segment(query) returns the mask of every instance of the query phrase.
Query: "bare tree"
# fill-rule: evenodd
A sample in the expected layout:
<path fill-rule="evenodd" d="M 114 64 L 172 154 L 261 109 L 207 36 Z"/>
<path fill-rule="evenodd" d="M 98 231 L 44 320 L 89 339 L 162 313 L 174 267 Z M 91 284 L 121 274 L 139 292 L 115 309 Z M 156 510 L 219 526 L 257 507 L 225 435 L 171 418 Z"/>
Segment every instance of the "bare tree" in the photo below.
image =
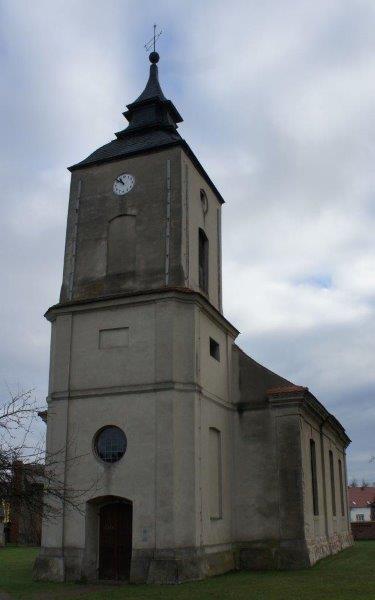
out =
<path fill-rule="evenodd" d="M 0 402 L 0 500 L 11 506 L 13 511 L 21 510 L 31 516 L 43 515 L 46 519 L 58 515 L 65 505 L 82 512 L 82 505 L 83 497 L 93 488 L 97 488 L 97 481 L 92 484 L 89 489 L 74 489 L 66 485 L 64 474 L 66 467 L 70 463 L 80 460 L 81 456 L 76 453 L 73 439 L 67 445 L 51 453 L 45 453 L 44 442 L 35 437 L 36 427 L 36 420 L 45 413 L 38 404 L 33 389 L 25 391 L 9 392 L 9 398 Z"/>
<path fill-rule="evenodd" d="M 349 487 L 353 487 L 354 488 L 358 487 L 358 483 L 356 479 L 354 478 L 350 481 L 349 486 Z"/>

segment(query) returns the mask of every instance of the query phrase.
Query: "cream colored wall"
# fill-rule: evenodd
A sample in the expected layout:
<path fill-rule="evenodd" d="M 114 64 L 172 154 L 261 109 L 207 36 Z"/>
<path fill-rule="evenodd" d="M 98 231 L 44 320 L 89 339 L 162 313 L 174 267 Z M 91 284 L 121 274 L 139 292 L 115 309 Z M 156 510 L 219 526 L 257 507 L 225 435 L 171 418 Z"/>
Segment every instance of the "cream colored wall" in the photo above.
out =
<path fill-rule="evenodd" d="M 200 531 L 201 539 L 196 541 L 215 548 L 217 545 L 230 543 L 232 534 L 232 513 L 233 465 L 233 422 L 235 410 L 231 400 L 231 364 L 233 336 L 216 321 L 211 318 L 203 311 L 197 308 L 196 335 L 198 367 L 197 380 L 202 390 L 196 401 L 196 425 L 198 436 L 197 442 L 196 469 L 200 476 L 199 487 L 201 491 L 201 496 L 198 500 L 201 504 L 201 513 L 197 515 L 197 531 Z M 221 484 L 222 515 L 220 519 L 210 519 L 210 497 L 209 448 L 209 430 L 211 426 L 221 432 Z M 220 362 L 210 355 L 210 336 L 220 345 Z"/>
<path fill-rule="evenodd" d="M 228 544 L 231 538 L 232 440 L 232 420 L 234 412 L 229 398 L 230 349 L 234 337 L 201 306 L 187 296 L 163 297 L 157 296 L 137 302 L 133 298 L 103 302 L 96 308 L 91 304 L 67 310 L 67 314 L 58 314 L 53 323 L 53 342 L 51 354 L 51 386 L 49 395 L 48 448 L 51 452 L 64 447 L 67 434 L 66 486 L 73 489 L 85 491 L 82 503 L 101 496 L 112 495 L 129 498 L 133 503 L 133 548 L 138 549 L 163 548 Z M 67 507 L 64 518 L 55 525 L 44 523 L 44 546 L 49 548 L 68 547 L 83 548 L 85 544 L 85 517 Z M 221 431 L 222 451 L 222 519 L 211 522 L 209 512 L 209 465 L 207 461 L 208 433 L 211 426 Z M 126 454 L 118 463 L 107 465 L 93 454 L 93 440 L 98 430 L 107 425 L 119 426 L 125 433 L 129 442 Z M 120 348 L 99 348 L 100 330 L 128 328 L 128 346 Z M 209 343 L 210 336 L 220 343 L 220 363 L 210 356 Z"/>
<path fill-rule="evenodd" d="M 345 466 L 345 458 L 342 446 L 338 442 L 334 432 L 324 426 L 324 436 L 323 441 L 324 445 L 326 472 L 327 512 L 328 517 L 327 522 L 329 535 L 344 533 L 348 531 L 348 519 L 346 501 Z M 329 453 L 330 449 L 332 451 L 333 459 L 335 486 L 336 517 L 333 515 L 330 470 Z M 340 488 L 339 467 L 338 462 L 341 459 L 343 475 L 343 482 L 344 514 L 342 514 Z"/>
<path fill-rule="evenodd" d="M 232 540 L 232 499 L 231 492 L 233 488 L 233 411 L 201 396 L 197 401 L 197 420 L 200 425 L 201 439 L 198 456 L 201 472 L 201 499 L 202 513 L 201 520 L 202 544 L 210 546 L 216 546 L 222 544 L 229 544 Z M 211 480 L 209 470 L 210 465 L 209 456 L 209 428 L 214 428 L 221 432 L 221 517 L 217 519 L 212 519 L 210 513 L 210 484 Z"/>
<path fill-rule="evenodd" d="M 66 488 L 84 492 L 80 499 L 83 512 L 87 501 L 103 496 L 114 495 L 133 501 L 133 549 L 169 548 L 195 546 L 196 507 L 194 501 L 195 480 L 194 413 L 194 394 L 171 391 L 161 391 L 157 393 L 131 394 L 70 399 L 68 410 L 68 436 L 65 479 Z M 45 521 L 43 529 L 43 546 L 50 548 L 68 547 L 81 548 L 85 547 L 85 515 L 67 506 L 64 515 L 53 521 Z M 97 458 L 93 450 L 94 438 L 99 429 L 107 425 L 115 425 L 125 432 L 128 444 L 125 456 L 118 463 L 107 464 Z M 49 449 L 65 448 L 61 415 L 67 409 L 67 401 L 58 400 L 51 404 L 50 429 Z"/>
<path fill-rule="evenodd" d="M 68 399 L 63 399 L 56 401 L 50 401 L 48 407 L 49 414 L 47 427 L 46 446 L 47 452 L 46 463 L 52 470 L 53 476 L 57 481 L 64 482 L 65 474 L 65 460 L 66 438 L 67 425 L 68 403 Z M 62 513 L 63 509 L 62 502 L 55 497 L 51 495 L 47 498 L 48 504 L 57 511 L 57 516 L 53 519 L 50 518 L 43 521 L 41 545 L 45 548 L 61 548 L 63 544 L 63 518 Z"/>
<path fill-rule="evenodd" d="M 302 418 L 302 445 L 304 492 L 305 520 L 305 530 L 307 539 L 319 538 L 325 535 L 325 516 L 323 486 L 322 465 L 322 459 L 320 443 L 320 434 L 314 423 L 306 421 Z M 312 480 L 311 475 L 310 450 L 310 439 L 313 439 L 315 443 L 317 475 L 319 515 L 314 515 L 313 506 Z"/>
<path fill-rule="evenodd" d="M 345 458 L 342 444 L 333 430 L 329 427 L 323 427 L 322 437 L 318 425 L 312 418 L 301 416 L 302 437 L 302 449 L 304 492 L 305 531 L 307 539 L 311 540 L 348 532 L 348 522 L 346 502 L 345 471 Z M 310 455 L 310 438 L 315 441 L 317 468 L 319 515 L 313 515 L 313 504 Z M 332 512 L 332 503 L 329 458 L 329 450 L 332 450 L 333 454 L 335 481 L 336 511 L 336 518 Z M 339 457 L 342 461 L 343 475 L 343 486 L 345 514 L 341 515 L 341 507 L 338 462 Z"/>
<path fill-rule="evenodd" d="M 198 328 L 197 335 L 197 340 L 199 356 L 199 370 L 197 376 L 198 381 L 207 395 L 209 394 L 226 402 L 231 402 L 231 365 L 233 337 L 222 327 L 199 309 L 197 324 Z M 219 344 L 220 350 L 220 362 L 210 355 L 210 338 L 214 339 Z"/>
<path fill-rule="evenodd" d="M 161 381 L 193 382 L 195 367 L 194 337 L 190 335 L 194 328 L 194 306 L 167 298 L 156 302 L 152 299 L 139 302 L 129 299 L 117 303 L 113 302 L 102 303 L 96 310 L 78 309 L 72 315 L 66 314 L 57 317 L 53 324 L 50 376 L 50 394 L 54 397 L 68 392 L 78 394 L 80 390 L 86 394 L 91 390 L 107 390 L 140 385 L 146 386 Z M 126 347 L 106 348 L 99 348 L 100 330 L 128 328 L 129 343 Z"/>
<path fill-rule="evenodd" d="M 194 544 L 195 506 L 191 499 L 194 482 L 194 462 L 191 458 L 192 450 L 190 440 L 193 436 L 193 403 L 190 395 L 171 391 L 157 393 L 133 394 L 71 400 L 69 408 L 69 429 L 71 441 L 68 454 L 70 465 L 67 471 L 67 484 L 75 489 L 90 490 L 85 495 L 85 501 L 99 496 L 116 495 L 133 501 L 133 549 L 169 548 Z M 125 455 L 118 463 L 107 464 L 95 457 L 92 446 L 95 435 L 99 429 L 107 424 L 120 427 L 127 435 L 128 447 Z M 76 511 L 70 511 L 69 518 L 65 519 L 64 544 L 69 547 L 85 547 L 85 519 Z M 184 424 L 184 433 L 178 425 L 182 419 Z"/>
<path fill-rule="evenodd" d="M 182 226 L 182 261 L 185 266 L 186 287 L 199 291 L 198 246 L 198 237 L 199 227 L 204 230 L 209 241 L 209 300 L 218 310 L 222 310 L 221 257 L 221 204 L 210 187 L 197 170 L 185 152 L 181 149 L 182 187 L 182 205 L 183 209 Z M 208 211 L 206 215 L 203 214 L 200 196 L 201 188 L 205 191 L 208 201 Z"/>
<path fill-rule="evenodd" d="M 61 450 L 59 468 L 64 471 L 65 449 L 67 453 L 66 470 L 61 475 L 68 488 L 85 491 L 82 502 L 104 495 L 117 495 L 128 498 L 134 502 L 134 531 L 133 540 L 135 548 L 169 547 L 195 545 L 195 505 L 193 501 L 195 490 L 194 401 L 195 351 L 194 330 L 195 308 L 194 303 L 162 298 L 157 301 L 143 299 L 140 304 L 131 300 L 100 302 L 100 309 L 89 305 L 57 316 L 53 322 L 47 447 L 51 455 Z M 84 547 L 85 519 L 79 512 L 66 509 L 65 520 L 61 517 L 54 523 L 46 521 L 43 528 L 43 547 Z M 97 459 L 91 448 L 96 431 L 106 425 L 116 425 L 125 431 L 128 439 L 128 449 L 124 458 L 111 466 Z M 99 331 L 129 327 L 129 343 L 128 347 L 104 349 L 99 347 Z"/>
<path fill-rule="evenodd" d="M 86 312 L 74 316 L 73 325 L 71 361 L 71 389 L 87 389 L 104 388 L 141 383 L 145 384 L 153 382 L 155 378 L 155 304 L 151 303 L 145 305 Z M 129 328 L 129 343 L 127 347 L 121 347 L 105 349 L 99 347 L 99 331 L 120 328 Z"/>

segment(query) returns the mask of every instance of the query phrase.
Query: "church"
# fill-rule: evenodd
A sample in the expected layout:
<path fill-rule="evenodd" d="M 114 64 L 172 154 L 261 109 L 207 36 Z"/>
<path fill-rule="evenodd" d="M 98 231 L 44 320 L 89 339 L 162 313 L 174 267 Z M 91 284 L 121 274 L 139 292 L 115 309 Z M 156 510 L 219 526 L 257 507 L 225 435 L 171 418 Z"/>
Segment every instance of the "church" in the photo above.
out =
<path fill-rule="evenodd" d="M 177 128 L 183 119 L 171 100 L 165 97 L 158 78 L 158 52 L 150 53 L 150 73 L 145 89 L 123 114 L 129 123 L 115 138 L 72 167 L 61 300 L 45 313 L 52 327 L 47 422 L 47 454 L 63 453 L 58 472 L 68 495 L 63 503 L 55 499 L 56 517 L 43 519 L 41 550 L 33 569 L 38 580 L 70 581 L 125 580 L 135 583 L 178 583 L 236 570 L 304 568 L 352 544 L 347 501 L 346 449 L 350 441 L 343 427 L 306 387 L 292 383 L 253 360 L 236 345 L 239 331 L 223 316 L 221 218 L 224 199 Z M 69 502 L 69 490 L 82 490 L 79 511 Z"/>

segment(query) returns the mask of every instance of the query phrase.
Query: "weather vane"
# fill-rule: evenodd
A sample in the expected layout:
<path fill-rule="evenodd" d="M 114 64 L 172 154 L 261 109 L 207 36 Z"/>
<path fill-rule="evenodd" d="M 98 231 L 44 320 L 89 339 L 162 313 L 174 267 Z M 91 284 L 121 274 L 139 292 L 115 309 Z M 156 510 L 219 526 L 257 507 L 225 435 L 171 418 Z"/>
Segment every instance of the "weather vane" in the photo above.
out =
<path fill-rule="evenodd" d="M 152 47 L 154 53 L 155 51 L 157 39 L 158 40 L 162 34 L 162 30 L 161 30 L 158 32 L 156 32 L 157 25 L 155 23 L 153 27 L 154 31 L 154 35 L 153 36 L 144 46 L 147 52 L 151 50 Z"/>

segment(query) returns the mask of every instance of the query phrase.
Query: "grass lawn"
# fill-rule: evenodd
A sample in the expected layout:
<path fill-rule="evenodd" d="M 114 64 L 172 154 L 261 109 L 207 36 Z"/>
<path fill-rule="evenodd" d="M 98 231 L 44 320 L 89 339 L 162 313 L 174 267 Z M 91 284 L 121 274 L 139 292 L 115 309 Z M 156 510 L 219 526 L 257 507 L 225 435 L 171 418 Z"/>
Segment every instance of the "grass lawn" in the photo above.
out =
<path fill-rule="evenodd" d="M 177 586 L 160 586 L 132 585 L 116 586 L 42 583 L 33 582 L 31 577 L 32 563 L 39 549 L 19 547 L 8 547 L 0 550 L 0 600 L 61 600 L 65 599 L 112 600 L 286 600 L 375 600 L 375 541 L 361 542 L 339 554 L 321 561 L 311 569 L 291 572 L 247 572 L 231 573 L 201 582 L 187 583 Z"/>

